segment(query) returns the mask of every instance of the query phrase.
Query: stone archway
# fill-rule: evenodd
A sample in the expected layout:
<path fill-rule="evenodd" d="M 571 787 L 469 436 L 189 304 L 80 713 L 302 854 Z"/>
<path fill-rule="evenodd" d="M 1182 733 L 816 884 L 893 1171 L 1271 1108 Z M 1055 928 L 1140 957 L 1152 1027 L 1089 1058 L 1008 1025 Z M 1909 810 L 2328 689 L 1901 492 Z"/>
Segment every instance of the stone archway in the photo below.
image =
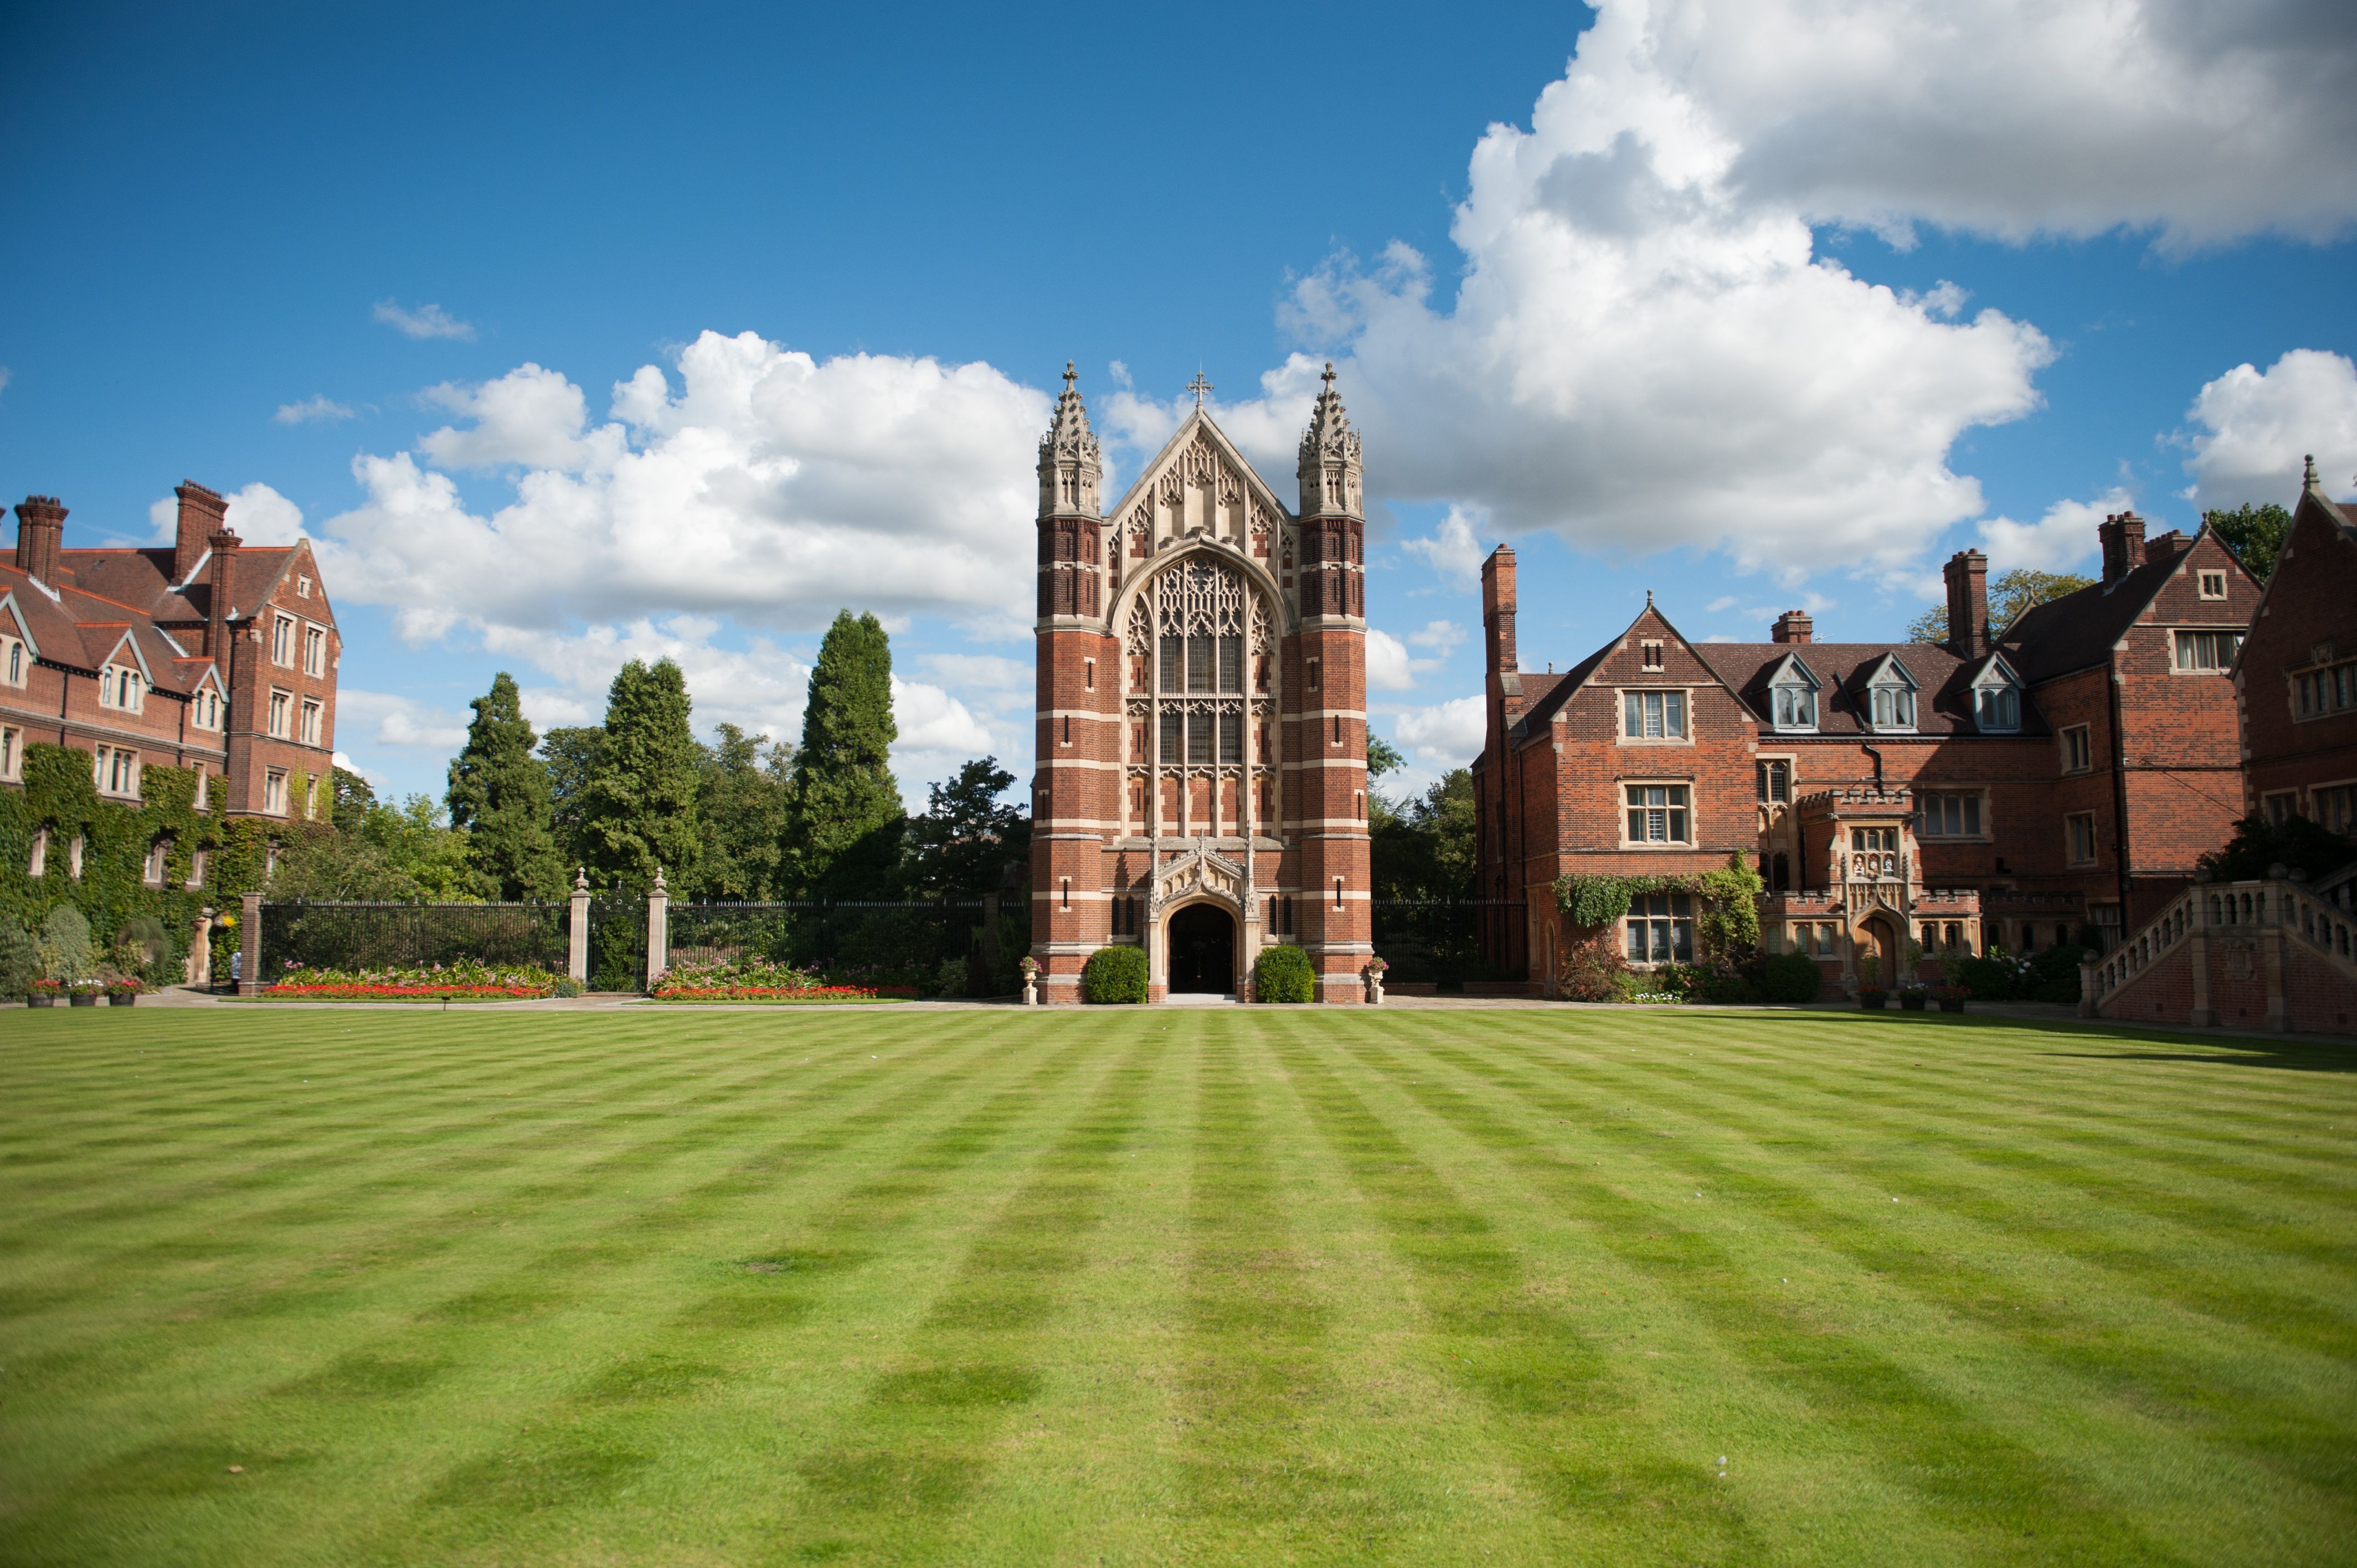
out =
<path fill-rule="evenodd" d="M 1168 993 L 1232 994 L 1236 992 L 1236 921 L 1232 914 L 1217 901 L 1194 902 L 1172 912 L 1166 920 Z"/>
<path fill-rule="evenodd" d="M 1914 983 L 1912 976 L 1902 975 L 1905 941 L 1898 918 L 1887 912 L 1879 912 L 1866 920 L 1865 930 L 1874 954 L 1878 960 L 1878 986 L 1886 991 Z"/>

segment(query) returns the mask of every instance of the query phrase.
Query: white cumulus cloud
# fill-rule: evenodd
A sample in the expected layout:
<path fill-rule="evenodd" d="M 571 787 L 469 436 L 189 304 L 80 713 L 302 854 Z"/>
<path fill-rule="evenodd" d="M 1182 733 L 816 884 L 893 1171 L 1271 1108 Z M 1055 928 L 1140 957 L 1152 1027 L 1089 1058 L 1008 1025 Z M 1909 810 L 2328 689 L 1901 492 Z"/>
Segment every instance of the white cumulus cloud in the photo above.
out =
<path fill-rule="evenodd" d="M 405 309 L 390 298 L 377 303 L 372 308 L 372 318 L 380 323 L 391 326 L 413 339 L 437 339 L 472 340 L 477 334 L 472 324 L 454 318 L 438 304 L 425 304 L 414 310 Z"/>
<path fill-rule="evenodd" d="M 2206 509 L 2270 502 L 2290 508 L 2301 489 L 2304 456 L 2314 455 L 2326 492 L 2342 497 L 2357 484 L 2357 367 L 2350 358 L 2339 353 L 2305 349 L 2287 352 L 2264 372 L 2245 362 L 2202 386 L 2187 416 L 2202 428 L 2190 437 L 2193 454 L 2185 466 L 2195 480 L 2187 495 Z"/>
<path fill-rule="evenodd" d="M 1485 699 L 1478 694 L 1453 699 L 1435 705 L 1398 709 L 1394 719 L 1394 733 L 1417 757 L 1441 770 L 1468 766 L 1480 753 L 1485 739 Z"/>
<path fill-rule="evenodd" d="M 2133 509 L 2133 498 L 2124 489 L 2115 489 L 2091 501 L 2064 500 L 2056 502 L 2035 522 L 2022 523 L 2004 515 L 1984 521 L 1978 527 L 1992 574 L 2020 566 L 2055 573 L 2079 567 L 2099 554 L 2097 527 L 2104 517 Z M 1944 586 L 1934 596 L 1944 602 Z"/>
<path fill-rule="evenodd" d="M 1440 580 L 1435 587 L 1420 591 L 1470 591 L 1478 588 L 1480 566 L 1488 553 L 1476 533 L 1474 521 L 1462 507 L 1452 507 L 1430 537 L 1402 539 L 1400 548 L 1422 560 Z"/>
<path fill-rule="evenodd" d="M 464 743 L 468 721 L 465 713 L 436 709 L 407 695 L 342 687 L 337 694 L 337 721 L 339 736 L 348 745 L 358 739 L 380 746 L 415 748 L 444 754 L 455 753 Z"/>
<path fill-rule="evenodd" d="M 349 406 L 333 401 L 320 393 L 313 397 L 280 406 L 274 415 L 274 422 L 291 425 L 310 423 L 337 422 L 356 417 L 355 411 Z"/>
<path fill-rule="evenodd" d="M 268 546 L 289 545 L 304 536 L 303 515 L 298 505 L 266 484 L 256 481 L 226 495 L 226 524 L 244 544 Z M 178 498 L 167 496 L 151 502 L 148 514 L 154 543 L 169 544 L 177 539 L 178 507 Z"/>

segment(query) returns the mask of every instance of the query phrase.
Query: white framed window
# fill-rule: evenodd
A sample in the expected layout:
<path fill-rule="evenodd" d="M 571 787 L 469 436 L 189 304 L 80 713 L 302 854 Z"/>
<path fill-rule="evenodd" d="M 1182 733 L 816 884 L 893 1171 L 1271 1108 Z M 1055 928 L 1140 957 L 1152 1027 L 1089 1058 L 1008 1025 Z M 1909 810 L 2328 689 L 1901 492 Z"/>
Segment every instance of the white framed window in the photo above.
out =
<path fill-rule="evenodd" d="M 209 684 L 200 688 L 190 700 L 189 722 L 192 728 L 218 732 L 223 725 L 223 705 L 219 690 Z"/>
<path fill-rule="evenodd" d="M 143 879 L 146 886 L 160 888 L 164 884 L 170 846 L 169 840 L 158 839 L 152 843 L 148 852 Z"/>
<path fill-rule="evenodd" d="M 2228 596 L 2228 574 L 2222 570 L 2202 570 L 2198 573 L 2198 596 L 2204 600 L 2222 600 Z"/>
<path fill-rule="evenodd" d="M 2295 674 L 2291 680 L 2292 714 L 2296 720 L 2312 719 L 2357 708 L 2357 660 L 2349 660 Z"/>
<path fill-rule="evenodd" d="M 1624 719 L 1623 738 L 1644 740 L 1683 740 L 1688 738 L 1687 695 L 1684 691 L 1625 691 L 1623 694 Z"/>
<path fill-rule="evenodd" d="M 21 639 L 12 636 L 0 636 L 0 682 L 11 686 L 21 687 L 25 685 L 31 662 L 28 650 Z"/>
<path fill-rule="evenodd" d="M 100 793 L 135 799 L 139 793 L 140 761 L 138 753 L 128 748 L 102 745 L 96 748 L 93 758 L 93 784 Z"/>
<path fill-rule="evenodd" d="M 2059 736 L 2062 770 L 2066 773 L 2083 773 L 2092 768 L 2091 726 L 2083 725 L 2063 727 Z"/>
<path fill-rule="evenodd" d="M 296 660 L 296 622 L 295 618 L 282 614 L 274 617 L 272 641 L 272 660 L 274 664 L 284 667 L 292 667 Z"/>
<path fill-rule="evenodd" d="M 285 769 L 270 769 L 266 771 L 264 799 L 264 810 L 271 814 L 285 815 L 287 809 L 288 776 Z"/>
<path fill-rule="evenodd" d="M 1684 783 L 1632 783 L 1624 785 L 1626 843 L 1631 844 L 1682 845 L 1691 842 L 1691 787 Z"/>
<path fill-rule="evenodd" d="M 2222 672 L 2231 668 L 2244 636 L 2241 630 L 2179 630 L 2174 633 L 2175 648 L 2175 669 L 2180 672 Z"/>
<path fill-rule="evenodd" d="M 21 775 L 23 741 L 21 729 L 11 726 L 0 727 L 0 779 L 17 780 Z"/>
<path fill-rule="evenodd" d="M 301 705 L 300 738 L 306 745 L 319 745 L 322 732 L 324 707 L 319 701 L 307 700 Z"/>
<path fill-rule="evenodd" d="M 2093 864 L 2096 858 L 2094 818 L 2093 812 L 2072 814 L 2066 818 L 2066 847 L 2070 864 L 2082 865 Z"/>
<path fill-rule="evenodd" d="M 1629 961 L 1635 963 L 1688 962 L 1693 959 L 1693 897 L 1686 894 L 1664 893 L 1633 896 L 1624 924 L 1624 947 Z"/>
<path fill-rule="evenodd" d="M 310 597 L 314 580 L 308 575 L 297 575 L 297 590 L 298 597 L 307 598 Z"/>
<path fill-rule="evenodd" d="M 145 681 L 135 666 L 110 663 L 102 670 L 100 679 L 100 703 L 103 707 L 136 714 L 144 710 Z"/>
<path fill-rule="evenodd" d="M 83 874 L 85 845 L 85 836 L 78 833 L 68 842 L 68 868 L 70 878 L 80 882 Z"/>
<path fill-rule="evenodd" d="M 284 738 L 289 736 L 294 700 L 289 693 L 273 690 L 268 700 L 267 733 L 273 736 Z"/>
<path fill-rule="evenodd" d="M 1933 791 L 1918 794 L 1921 814 L 1920 835 L 1928 838 L 1975 838 L 1983 836 L 1983 800 L 1979 791 Z"/>
<path fill-rule="evenodd" d="M 204 886 L 210 868 L 210 851 L 202 848 L 192 851 L 188 878 L 186 886 L 189 888 L 199 888 Z"/>
<path fill-rule="evenodd" d="M 324 628 L 306 626 L 303 638 L 303 668 L 306 675 L 323 678 L 327 671 L 327 658 L 328 638 Z"/>
<path fill-rule="evenodd" d="M 50 836 L 50 830 L 45 826 L 36 830 L 33 836 L 27 866 L 27 877 L 38 879 L 45 875 L 47 854 Z"/>
<path fill-rule="evenodd" d="M 2008 671 L 1995 662 L 1974 683 L 1974 709 L 1976 726 L 1981 733 L 2011 733 L 2019 730 L 2021 720 L 2021 691 Z"/>
<path fill-rule="evenodd" d="M 1917 727 L 1917 689 L 1904 669 L 1892 660 L 1869 683 L 1867 694 L 1867 714 L 1873 728 L 1883 733 L 1912 733 Z"/>

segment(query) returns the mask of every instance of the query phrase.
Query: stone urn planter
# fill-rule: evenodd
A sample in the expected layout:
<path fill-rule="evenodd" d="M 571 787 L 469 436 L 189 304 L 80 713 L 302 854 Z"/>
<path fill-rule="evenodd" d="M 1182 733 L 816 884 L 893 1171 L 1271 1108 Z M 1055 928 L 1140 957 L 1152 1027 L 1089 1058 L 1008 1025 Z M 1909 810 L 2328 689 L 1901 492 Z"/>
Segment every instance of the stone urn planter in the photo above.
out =
<path fill-rule="evenodd" d="M 1023 1005 L 1035 1006 L 1039 1004 L 1037 986 L 1038 961 L 1028 955 L 1021 961 L 1020 967 L 1023 977 Z"/>

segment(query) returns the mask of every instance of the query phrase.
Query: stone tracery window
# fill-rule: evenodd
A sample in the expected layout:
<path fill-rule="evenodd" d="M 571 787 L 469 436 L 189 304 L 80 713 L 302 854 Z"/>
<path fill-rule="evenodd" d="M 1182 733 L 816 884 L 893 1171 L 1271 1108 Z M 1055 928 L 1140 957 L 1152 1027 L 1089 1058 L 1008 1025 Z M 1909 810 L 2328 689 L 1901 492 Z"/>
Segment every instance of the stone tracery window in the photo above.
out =
<path fill-rule="evenodd" d="M 1243 832 L 1260 798 L 1246 779 L 1265 768 L 1265 737 L 1271 708 L 1266 678 L 1272 635 L 1268 608 L 1239 571 L 1207 553 L 1190 553 L 1159 573 L 1135 602 L 1127 632 L 1132 672 L 1129 770 L 1146 811 L 1127 825 L 1132 833 L 1165 836 L 1233 835 Z M 1163 780 L 1175 775 L 1178 788 L 1166 791 Z"/>

